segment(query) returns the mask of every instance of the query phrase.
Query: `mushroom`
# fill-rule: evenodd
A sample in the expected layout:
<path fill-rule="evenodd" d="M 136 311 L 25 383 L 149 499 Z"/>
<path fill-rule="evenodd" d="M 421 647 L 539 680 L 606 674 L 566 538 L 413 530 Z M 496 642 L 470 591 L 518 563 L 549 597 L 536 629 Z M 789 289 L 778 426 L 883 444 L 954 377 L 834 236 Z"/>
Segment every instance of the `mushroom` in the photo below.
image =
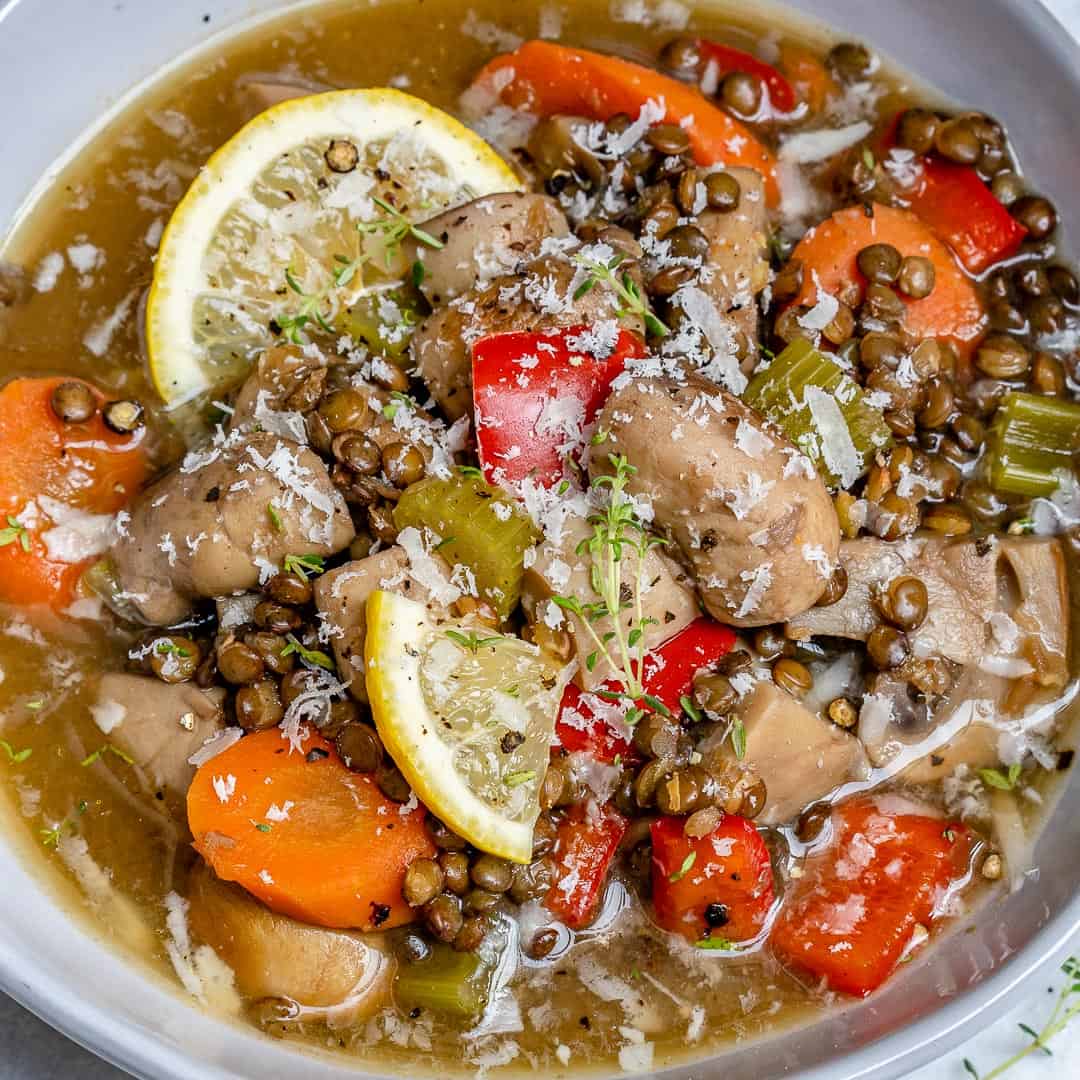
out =
<path fill-rule="evenodd" d="M 409 346 L 418 373 L 445 413 L 454 420 L 472 411 L 471 347 L 474 342 L 489 335 L 514 331 L 541 331 L 579 325 L 594 326 L 599 322 L 616 320 L 621 327 L 643 335 L 644 325 L 640 316 L 622 312 L 618 298 L 607 287 L 598 286 L 575 298 L 577 269 L 567 258 L 553 255 L 537 259 L 517 273 L 495 277 L 486 287 L 466 293 L 448 306 L 437 309 L 416 331 Z M 635 263 L 622 264 L 640 288 L 640 272 Z"/>
<path fill-rule="evenodd" d="M 196 938 L 213 949 L 232 971 L 237 988 L 249 999 L 278 999 L 287 1019 L 325 1019 L 338 1026 L 364 1019 L 389 1001 L 394 963 L 381 936 L 308 925 L 272 911 L 238 887 L 220 881 L 200 859 L 189 876 L 187 890 L 189 927 Z"/>
<path fill-rule="evenodd" d="M 1069 607 L 1065 563 L 1060 541 L 1055 538 L 1002 537 L 991 541 L 970 538 L 950 539 L 924 536 L 894 543 L 867 536 L 840 544 L 839 560 L 847 575 L 847 591 L 835 604 L 810 609 L 790 619 L 789 629 L 798 636 L 822 635 L 864 641 L 881 620 L 873 598 L 897 576 L 910 575 L 919 578 L 927 589 L 928 602 L 926 620 L 907 635 L 914 655 L 921 657 L 939 656 L 966 665 L 992 663 L 994 657 L 1018 658 L 1032 666 L 1043 685 L 1062 685 L 1067 675 Z M 994 642 L 995 634 L 1008 636 L 1009 642 Z"/>
<path fill-rule="evenodd" d="M 331 640 L 339 674 L 348 684 L 350 692 L 358 700 L 367 702 L 367 695 L 364 674 L 364 645 L 366 634 L 365 604 L 376 590 L 384 589 L 426 604 L 431 602 L 427 589 L 409 574 L 409 558 L 403 548 L 395 546 L 344 565 L 320 577 L 314 587 L 316 605 L 325 625 L 331 629 Z M 445 611 L 440 605 L 439 614 L 445 616 Z"/>
<path fill-rule="evenodd" d="M 422 223 L 421 228 L 443 245 L 436 249 L 410 235 L 403 247 L 408 262 L 420 261 L 424 271 L 419 288 L 434 308 L 445 304 L 491 278 L 514 270 L 549 237 L 567 237 L 569 229 L 565 216 L 554 199 L 542 194 L 527 192 L 512 192 L 482 197 L 444 212 Z"/>
<path fill-rule="evenodd" d="M 758 626 L 788 620 L 815 604 L 832 574 L 839 546 L 839 525 L 828 491 L 805 459 L 784 437 L 739 400 L 699 375 L 689 374 L 682 380 L 666 377 L 630 380 L 611 395 L 597 419 L 597 428 L 609 436 L 591 455 L 590 473 L 611 472 L 611 456 L 623 455 L 636 470 L 626 489 L 652 507 L 652 526 L 670 538 L 690 569 L 707 612 L 720 622 L 738 626 Z"/>
<path fill-rule="evenodd" d="M 176 623 L 189 615 L 196 598 L 212 598 L 252 589 L 264 574 L 289 554 L 330 556 L 347 547 L 356 534 L 345 502 L 330 480 L 321 458 L 305 447 L 267 432 L 248 434 L 238 430 L 217 443 L 188 455 L 178 468 L 142 492 L 130 509 L 130 519 L 111 552 L 120 591 L 142 619 L 155 626 Z"/>
<path fill-rule="evenodd" d="M 745 694 L 732 715 L 742 721 L 745 734 L 745 748 L 739 765 L 757 775 L 766 785 L 766 802 L 757 822 L 767 825 L 778 825 L 792 820 L 807 805 L 824 798 L 847 781 L 866 778 L 869 774 L 869 763 L 858 739 L 810 710 L 772 682 L 761 680 Z M 723 741 L 727 734 L 721 730 L 718 734 L 718 745 L 705 744 L 706 761 L 710 754 L 730 755 L 730 744 Z"/>
<path fill-rule="evenodd" d="M 709 272 L 703 278 L 702 289 L 712 301 L 720 316 L 729 320 L 737 333 L 740 355 L 750 360 L 751 366 L 757 361 L 758 326 L 759 320 L 756 298 L 769 283 L 771 276 L 768 258 L 769 231 L 763 177 L 754 169 L 733 168 L 724 170 L 737 181 L 741 192 L 737 208 L 727 212 L 707 207 L 698 216 L 697 225 L 710 242 L 704 263 Z"/>
<path fill-rule="evenodd" d="M 219 689 L 204 691 L 190 683 L 169 684 L 147 676 L 114 672 L 101 676 L 92 715 L 111 742 L 126 753 L 147 772 L 154 784 L 177 804 L 185 797 L 196 771 L 187 759 L 224 727 L 223 712 L 224 691 Z"/>

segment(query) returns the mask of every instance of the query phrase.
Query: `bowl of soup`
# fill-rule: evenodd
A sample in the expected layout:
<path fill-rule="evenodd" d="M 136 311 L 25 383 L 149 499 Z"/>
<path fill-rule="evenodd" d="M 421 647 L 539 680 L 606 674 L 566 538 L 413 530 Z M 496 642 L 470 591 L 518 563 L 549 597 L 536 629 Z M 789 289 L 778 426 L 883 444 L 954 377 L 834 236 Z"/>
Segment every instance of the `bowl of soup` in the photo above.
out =
<path fill-rule="evenodd" d="M 0 764 L 8 909 L 0 934 L 3 989 L 75 1039 L 140 1076 L 436 1075 L 895 1076 L 955 1044 L 1044 966 L 1076 927 L 1074 733 L 1080 501 L 1080 292 L 1073 257 L 1075 48 L 1046 13 L 984 3 L 855 12 L 827 1 L 779 8 L 731 4 L 412 2 L 170 6 L 167 13 L 25 1 L 0 13 L 13 165 L 0 181 L 0 674 Z M 46 50 L 66 78 L 47 82 L 31 59 Z"/>

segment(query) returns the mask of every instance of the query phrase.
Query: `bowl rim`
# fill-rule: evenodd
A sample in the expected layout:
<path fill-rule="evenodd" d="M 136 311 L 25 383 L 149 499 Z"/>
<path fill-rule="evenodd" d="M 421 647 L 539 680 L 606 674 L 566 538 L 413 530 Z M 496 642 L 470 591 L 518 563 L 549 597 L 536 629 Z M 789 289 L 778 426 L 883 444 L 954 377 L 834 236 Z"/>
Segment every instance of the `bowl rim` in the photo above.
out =
<path fill-rule="evenodd" d="M 848 1049 L 818 1065 L 785 1074 L 805 1080 L 894 1080 L 951 1051 L 1014 1006 L 1013 994 L 1059 967 L 1080 933 L 1080 896 L 1078 892 L 1062 904 L 1022 947 L 981 978 L 952 995 L 940 1007 L 865 1044 Z M 0 937 L 0 990 L 34 1015 L 97 1057 L 136 1076 L 161 1080 L 190 1080 L 192 1059 L 184 1050 L 141 1023 L 115 1014 L 79 992 L 78 987 L 39 968 L 26 971 L 25 958 Z M 319 7 L 323 0 L 276 0 L 267 10 L 226 20 L 168 63 L 147 74 L 119 94 L 33 184 L 0 235 L 4 239 L 72 155 L 152 84 L 228 38 L 241 34 L 287 10 Z M 1041 0 L 1016 13 L 1045 50 L 1063 64 L 1080 71 L 1080 41 Z M 375 1074 L 363 1073 L 363 1062 L 347 1062 L 293 1048 L 280 1055 L 282 1060 L 309 1063 L 319 1075 L 375 1079 Z M 108 962 L 125 964 L 153 985 L 160 982 L 149 969 L 101 942 L 85 925 L 77 929 Z M 229 1021 L 201 1012 L 200 1018 L 265 1051 L 270 1039 Z M 674 1080 L 690 1080 L 717 1059 L 706 1057 L 649 1074 Z M 201 1061 L 200 1076 L 210 1080 L 242 1080 L 245 1075 L 215 1062 Z M 60 905 L 56 891 L 30 872 L 26 873 L 51 904 Z M 0 26 L 20 7 L 22 0 L 0 2 Z M 197 1011 L 195 1006 L 170 985 L 165 991 L 182 1009 Z M 20 864 L 25 860 L 20 845 L 0 840 L 9 856 Z M 1060 811 L 1058 803 L 1047 817 L 1048 825 Z"/>

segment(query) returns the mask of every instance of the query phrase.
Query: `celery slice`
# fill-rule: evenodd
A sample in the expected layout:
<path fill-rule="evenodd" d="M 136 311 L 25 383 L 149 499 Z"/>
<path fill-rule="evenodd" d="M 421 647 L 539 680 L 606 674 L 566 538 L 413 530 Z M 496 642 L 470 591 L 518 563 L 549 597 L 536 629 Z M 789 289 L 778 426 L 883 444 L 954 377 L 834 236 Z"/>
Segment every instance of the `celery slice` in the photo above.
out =
<path fill-rule="evenodd" d="M 519 602 L 524 568 L 524 552 L 539 539 L 534 525 L 507 494 L 485 482 L 481 477 L 459 472 L 449 479 L 429 478 L 412 485 L 403 493 L 394 512 L 395 526 L 399 531 L 409 526 L 432 529 L 442 540 L 437 551 L 452 567 L 461 563 L 473 572 L 480 598 L 489 603 L 505 618 Z"/>
<path fill-rule="evenodd" d="M 476 953 L 459 953 L 448 945 L 438 943 L 433 946 L 431 956 L 425 960 L 401 965 L 395 978 L 394 991 L 398 1006 L 407 1012 L 417 1008 L 467 1018 L 477 1016 L 486 1005 L 490 989 L 490 969 Z"/>
<path fill-rule="evenodd" d="M 868 405 L 858 384 L 831 359 L 806 340 L 800 338 L 787 346 L 766 369 L 754 376 L 743 394 L 744 401 L 776 424 L 813 462 L 831 487 L 843 486 L 840 479 L 826 464 L 821 449 L 821 440 L 804 397 L 807 387 L 818 387 L 835 400 L 846 424 L 853 444 L 861 460 L 859 475 L 864 475 L 871 465 L 876 452 L 892 446 L 891 432 L 880 410 Z"/>
<path fill-rule="evenodd" d="M 1060 471 L 1073 469 L 1074 455 L 1080 448 L 1080 405 L 1055 398 L 1014 391 L 1007 394 L 996 412 L 988 441 L 987 467 L 991 486 L 999 492 L 1031 496 L 1046 496 L 1052 494 L 1060 484 Z"/>

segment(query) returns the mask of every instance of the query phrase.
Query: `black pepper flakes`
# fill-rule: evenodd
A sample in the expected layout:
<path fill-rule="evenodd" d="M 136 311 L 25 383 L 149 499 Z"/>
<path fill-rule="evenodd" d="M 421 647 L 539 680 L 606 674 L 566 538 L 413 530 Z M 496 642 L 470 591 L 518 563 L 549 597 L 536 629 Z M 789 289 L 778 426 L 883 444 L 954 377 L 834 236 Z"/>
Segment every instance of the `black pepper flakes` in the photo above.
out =
<path fill-rule="evenodd" d="M 371 917 L 372 925 L 376 927 L 381 926 L 389 917 L 391 913 L 391 909 L 389 905 L 371 902 L 371 907 L 372 915 Z"/>

